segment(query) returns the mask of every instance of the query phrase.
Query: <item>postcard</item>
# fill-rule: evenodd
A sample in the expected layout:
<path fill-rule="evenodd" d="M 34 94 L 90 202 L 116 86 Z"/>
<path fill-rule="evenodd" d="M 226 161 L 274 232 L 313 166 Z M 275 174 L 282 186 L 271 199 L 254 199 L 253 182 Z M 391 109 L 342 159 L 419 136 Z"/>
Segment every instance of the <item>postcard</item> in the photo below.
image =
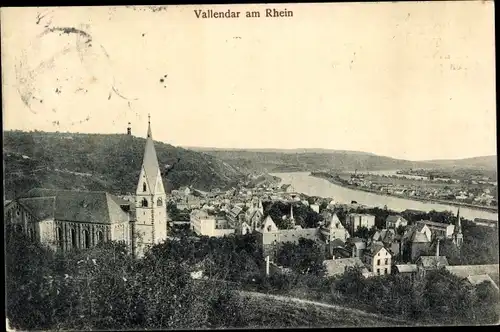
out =
<path fill-rule="evenodd" d="M 493 325 L 500 322 L 494 6 L 492 1 L 429 2 L 327 3 L 1 8 L 1 44 L 7 326 L 12 330 L 113 330 L 340 327 Z"/>

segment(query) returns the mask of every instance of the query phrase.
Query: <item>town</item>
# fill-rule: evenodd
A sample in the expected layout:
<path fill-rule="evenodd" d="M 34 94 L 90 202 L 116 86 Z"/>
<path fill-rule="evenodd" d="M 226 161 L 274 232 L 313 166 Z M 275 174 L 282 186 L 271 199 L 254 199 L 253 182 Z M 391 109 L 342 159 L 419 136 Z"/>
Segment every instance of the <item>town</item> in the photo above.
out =
<path fill-rule="evenodd" d="M 405 170 L 403 171 L 398 171 L 393 174 L 379 174 L 358 172 L 348 173 L 333 172 L 331 173 L 317 172 L 315 176 L 324 177 L 335 183 L 346 186 L 379 194 L 396 196 L 418 200 L 442 202 L 444 203 L 468 206 L 496 211 L 498 199 L 497 194 L 497 182 L 487 176 L 481 175 L 472 175 L 464 171 L 462 174 L 453 176 L 444 171 L 420 170 Z"/>
<path fill-rule="evenodd" d="M 193 282 L 221 282 L 253 297 L 262 292 L 301 292 L 297 298 L 338 302 L 356 307 L 361 304 L 348 298 L 352 295 L 345 282 L 372 285 L 374 294 L 380 291 L 375 284 L 389 278 L 406 282 L 412 288 L 431 278 L 453 277 L 465 287 L 478 288 L 477 292 L 498 292 L 499 279 L 497 221 L 481 219 L 469 220 L 460 217 L 460 211 L 427 211 L 407 210 L 400 212 L 366 206 L 354 201 L 348 204 L 336 202 L 335 198 L 311 197 L 298 192 L 290 184 L 282 183 L 277 177 L 265 174 L 248 175 L 238 186 L 225 190 L 216 188 L 208 192 L 185 186 L 166 192 L 152 137 L 151 123 L 149 121 L 143 159 L 136 192 L 133 196 L 101 192 L 61 190 L 34 188 L 12 200 L 5 201 L 4 206 L 9 243 L 21 235 L 32 242 L 41 244 L 51 252 L 59 253 L 61 258 L 77 254 L 89 258 L 87 252 L 102 253 L 91 259 L 94 265 L 102 261 L 103 245 L 115 243 L 123 246 L 123 254 L 141 262 L 157 262 L 163 256 L 167 265 L 177 261 L 176 269 L 185 269 Z M 392 319 L 401 319 L 407 310 L 397 305 Z M 363 306 L 382 312 L 380 306 L 366 302 Z M 298 278 L 296 288 L 290 285 L 292 278 Z M 330 295 L 327 289 L 332 287 L 336 290 Z M 399 296 L 394 288 L 391 297 Z M 128 275 L 124 282 L 137 274 Z M 450 296 L 461 296 L 452 292 Z"/>

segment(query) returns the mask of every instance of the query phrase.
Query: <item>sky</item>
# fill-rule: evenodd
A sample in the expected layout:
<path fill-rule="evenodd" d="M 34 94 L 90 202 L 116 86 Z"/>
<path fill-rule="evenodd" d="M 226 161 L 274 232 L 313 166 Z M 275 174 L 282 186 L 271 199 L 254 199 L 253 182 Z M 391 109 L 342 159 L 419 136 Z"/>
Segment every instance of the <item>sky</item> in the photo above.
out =
<path fill-rule="evenodd" d="M 361 151 L 408 160 L 451 159 L 496 154 L 495 68 L 494 39 L 494 8 L 492 2 L 400 2 L 396 3 L 365 3 L 187 6 L 139 7 L 1 8 L 3 111 L 3 130 L 48 131 L 98 133 L 125 133 L 129 121 L 134 135 L 145 137 L 149 113 L 154 139 L 178 146 L 230 148 L 318 148 Z M 193 11 L 198 10 L 239 11 L 243 17 L 231 19 L 199 19 Z M 293 17 L 265 18 L 265 8 L 293 10 Z M 244 18 L 244 12 L 261 11 L 261 18 Z"/>

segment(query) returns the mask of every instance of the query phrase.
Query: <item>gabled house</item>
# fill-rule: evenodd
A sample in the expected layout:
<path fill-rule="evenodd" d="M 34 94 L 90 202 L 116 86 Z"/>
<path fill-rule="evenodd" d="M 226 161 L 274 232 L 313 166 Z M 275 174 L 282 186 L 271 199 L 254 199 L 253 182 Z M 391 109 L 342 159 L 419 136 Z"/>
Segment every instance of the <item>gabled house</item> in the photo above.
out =
<path fill-rule="evenodd" d="M 339 276 L 345 273 L 348 268 L 352 268 L 356 267 L 361 268 L 362 272 L 365 277 L 370 274 L 368 270 L 364 265 L 362 261 L 358 258 L 339 258 L 337 259 L 325 260 L 324 263 L 326 270 L 326 276 L 329 277 Z"/>
<path fill-rule="evenodd" d="M 294 193 L 294 189 L 292 185 L 290 184 L 283 184 L 280 188 L 282 192 L 287 193 Z"/>
<path fill-rule="evenodd" d="M 349 238 L 349 234 L 340 221 L 336 213 L 331 213 L 327 211 L 322 212 L 322 216 L 325 222 L 320 228 L 320 233 L 324 236 L 326 244 L 335 239 L 339 239 L 345 242 Z"/>
<path fill-rule="evenodd" d="M 393 266 L 392 272 L 395 274 L 399 274 L 403 275 L 408 276 L 413 279 L 417 274 L 418 270 L 418 268 L 416 264 L 398 264 Z"/>
<path fill-rule="evenodd" d="M 363 252 L 366 248 L 366 243 L 363 239 L 355 237 L 352 237 L 347 239 L 346 244 L 346 249 L 350 251 L 352 253 L 352 257 L 361 257 L 363 253 Z"/>
<path fill-rule="evenodd" d="M 405 257 L 413 262 L 423 253 L 427 252 L 429 250 L 431 243 L 431 232 L 429 228 L 424 224 L 418 225 L 413 225 L 408 228 L 404 234 L 402 238 L 402 252 Z"/>
<path fill-rule="evenodd" d="M 399 215 L 391 215 L 386 218 L 386 228 L 389 229 L 396 229 L 401 226 L 405 227 L 408 225 L 408 221 L 406 219 Z"/>
<path fill-rule="evenodd" d="M 430 271 L 439 269 L 443 269 L 447 266 L 449 265 L 446 257 L 444 256 L 421 256 L 416 260 L 417 270 L 418 276 L 423 277 L 424 277 L 427 272 Z"/>
<path fill-rule="evenodd" d="M 384 247 L 382 243 L 373 242 L 368 248 L 363 251 L 363 255 L 361 259 L 368 269 L 371 272 L 375 275 L 385 275 L 391 273 L 392 257 L 391 253 Z"/>
<path fill-rule="evenodd" d="M 455 226 L 456 225 L 437 222 L 426 220 L 421 220 L 416 222 L 417 225 L 422 226 L 427 226 L 430 230 L 432 235 L 431 239 L 438 238 L 452 238 L 454 232 Z"/>

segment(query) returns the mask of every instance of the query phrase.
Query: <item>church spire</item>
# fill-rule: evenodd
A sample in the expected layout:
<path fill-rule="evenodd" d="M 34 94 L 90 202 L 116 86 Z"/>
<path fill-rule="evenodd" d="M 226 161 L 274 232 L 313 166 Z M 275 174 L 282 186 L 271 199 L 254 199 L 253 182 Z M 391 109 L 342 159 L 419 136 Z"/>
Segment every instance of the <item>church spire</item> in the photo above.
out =
<path fill-rule="evenodd" d="M 152 136 L 150 117 L 148 114 L 148 126 L 147 135 L 144 153 L 142 167 L 142 171 L 146 178 L 148 192 L 154 193 L 158 182 L 158 177 L 161 177 L 160 169 Z M 141 186 L 140 192 L 144 192 L 144 190 Z"/>
<path fill-rule="evenodd" d="M 462 233 L 461 225 L 460 214 L 460 207 L 458 207 L 457 216 L 456 228 L 458 228 L 457 232 L 460 234 Z"/>
<path fill-rule="evenodd" d="M 150 122 L 150 114 L 148 114 L 148 125 L 147 138 L 151 138 L 152 139 L 151 125 Z"/>

